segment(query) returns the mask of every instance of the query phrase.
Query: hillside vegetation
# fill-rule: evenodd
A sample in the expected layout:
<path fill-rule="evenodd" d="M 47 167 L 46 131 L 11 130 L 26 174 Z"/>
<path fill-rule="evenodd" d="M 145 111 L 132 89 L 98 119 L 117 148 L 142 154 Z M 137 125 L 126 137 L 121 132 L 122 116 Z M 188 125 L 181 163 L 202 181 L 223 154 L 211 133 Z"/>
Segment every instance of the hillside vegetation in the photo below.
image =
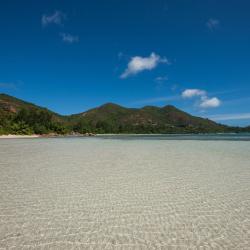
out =
<path fill-rule="evenodd" d="M 63 117 L 49 110 L 21 100 L 4 94 L 0 94 L 0 134 L 46 134 L 51 133 L 64 134 L 69 132 L 68 127 L 65 123 Z"/>
<path fill-rule="evenodd" d="M 0 134 L 48 134 L 52 133 L 56 134 L 85 133 L 147 133 L 202 133 L 235 132 L 245 132 L 250 131 L 250 127 L 242 128 L 231 127 L 219 124 L 207 119 L 193 116 L 176 108 L 176 107 L 169 105 L 162 107 L 147 106 L 140 109 L 132 108 L 126 108 L 112 103 L 108 103 L 101 106 L 82 113 L 68 116 L 62 116 L 49 110 L 5 94 L 0 94 Z"/>

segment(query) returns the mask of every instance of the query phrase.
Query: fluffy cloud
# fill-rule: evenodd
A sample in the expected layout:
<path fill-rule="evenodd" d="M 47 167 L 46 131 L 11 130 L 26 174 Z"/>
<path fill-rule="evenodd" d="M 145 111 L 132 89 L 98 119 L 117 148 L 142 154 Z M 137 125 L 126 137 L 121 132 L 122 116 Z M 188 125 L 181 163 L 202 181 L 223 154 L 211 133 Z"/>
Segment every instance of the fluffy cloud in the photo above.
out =
<path fill-rule="evenodd" d="M 151 70 L 155 68 L 160 63 L 169 63 L 169 62 L 166 58 L 162 58 L 158 55 L 152 52 L 150 56 L 148 57 L 142 57 L 138 56 L 132 57 L 129 63 L 128 64 L 127 68 L 122 74 L 120 77 L 123 79 L 136 74 L 145 70 Z"/>
<path fill-rule="evenodd" d="M 204 96 L 206 95 L 206 91 L 198 89 L 187 89 L 182 92 L 182 97 L 185 98 L 191 98 L 195 96 Z"/>
<path fill-rule="evenodd" d="M 62 36 L 62 40 L 67 43 L 74 43 L 79 41 L 79 37 L 78 36 L 74 36 L 70 34 L 64 33 L 59 34 Z"/>
<path fill-rule="evenodd" d="M 49 15 L 44 14 L 42 17 L 41 21 L 43 26 L 46 26 L 50 24 L 54 24 L 58 25 L 62 24 L 63 20 L 67 17 L 66 16 L 63 12 L 59 11 L 55 11 L 53 14 Z"/>
<path fill-rule="evenodd" d="M 217 19 L 211 18 L 206 22 L 206 26 L 212 31 L 219 27 L 220 23 L 221 22 Z"/>
<path fill-rule="evenodd" d="M 184 98 L 188 98 L 199 97 L 200 101 L 199 102 L 199 107 L 204 108 L 213 108 L 218 107 L 221 105 L 221 101 L 216 97 L 209 98 L 207 95 L 207 93 L 205 90 L 195 89 L 187 89 L 183 91 L 181 95 L 183 99 Z"/>
<path fill-rule="evenodd" d="M 206 97 L 201 101 L 200 106 L 202 108 L 212 108 L 219 107 L 221 103 L 221 102 L 217 97 L 209 98 Z"/>

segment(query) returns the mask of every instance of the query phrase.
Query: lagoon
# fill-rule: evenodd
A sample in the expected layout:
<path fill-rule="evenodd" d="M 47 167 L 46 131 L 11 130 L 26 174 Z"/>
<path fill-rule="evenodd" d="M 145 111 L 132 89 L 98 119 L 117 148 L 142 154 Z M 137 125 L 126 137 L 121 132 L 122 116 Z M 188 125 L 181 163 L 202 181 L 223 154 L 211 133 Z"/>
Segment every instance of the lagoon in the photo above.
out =
<path fill-rule="evenodd" d="M 47 138 L 25 139 L 0 139 L 0 248 L 27 249 L 249 249 L 250 243 L 250 141 L 246 139 L 218 139 L 170 137 L 171 138 L 138 136 L 134 137 L 99 136 L 92 138 Z"/>

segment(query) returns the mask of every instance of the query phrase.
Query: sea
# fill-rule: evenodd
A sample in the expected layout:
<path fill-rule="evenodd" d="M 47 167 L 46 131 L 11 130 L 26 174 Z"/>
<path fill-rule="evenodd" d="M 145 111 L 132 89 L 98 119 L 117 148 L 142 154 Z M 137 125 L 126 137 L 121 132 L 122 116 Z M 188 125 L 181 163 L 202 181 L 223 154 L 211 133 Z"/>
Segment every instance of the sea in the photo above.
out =
<path fill-rule="evenodd" d="M 89 137 L 41 138 L 23 139 L 0 139 L 0 249 L 200 249 L 250 249 L 250 134 L 216 134 L 212 135 L 101 135 Z"/>

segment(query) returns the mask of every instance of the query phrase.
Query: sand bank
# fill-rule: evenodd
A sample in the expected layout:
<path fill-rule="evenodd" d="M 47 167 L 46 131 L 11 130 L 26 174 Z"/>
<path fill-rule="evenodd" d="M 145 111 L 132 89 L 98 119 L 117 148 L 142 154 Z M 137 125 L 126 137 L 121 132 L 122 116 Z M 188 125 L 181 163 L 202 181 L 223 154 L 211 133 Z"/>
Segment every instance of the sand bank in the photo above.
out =
<path fill-rule="evenodd" d="M 118 140 L 86 137 L 85 139 L 75 138 L 36 140 L 0 140 L 0 248 L 5 249 L 97 249 L 131 250 L 199 249 L 249 249 L 250 243 L 250 190 L 249 186 L 250 174 L 249 164 L 250 160 L 250 141 L 217 141 L 149 140 Z"/>
<path fill-rule="evenodd" d="M 34 135 L 36 134 L 30 135 L 14 135 L 11 134 L 7 135 L 0 135 L 0 139 L 10 139 L 25 138 L 33 138 L 42 137 L 39 135 Z"/>

